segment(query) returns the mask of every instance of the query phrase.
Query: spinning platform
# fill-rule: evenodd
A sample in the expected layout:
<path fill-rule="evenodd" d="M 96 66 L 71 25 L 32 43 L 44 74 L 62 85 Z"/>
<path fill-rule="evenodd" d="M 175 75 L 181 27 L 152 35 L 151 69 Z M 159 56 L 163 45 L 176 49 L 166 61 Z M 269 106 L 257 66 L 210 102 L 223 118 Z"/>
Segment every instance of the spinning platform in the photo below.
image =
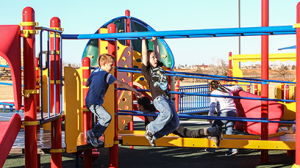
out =
<path fill-rule="evenodd" d="M 290 150 L 295 150 L 295 134 L 292 134 L 284 132 L 269 135 L 269 140 L 260 140 L 260 136 L 254 135 L 224 135 L 224 138 L 221 140 L 219 148 L 228 148 L 249 149 L 253 149 Z M 157 146 L 175 147 L 181 147 L 202 148 L 216 148 L 216 144 L 211 140 L 204 138 L 183 138 L 173 134 L 171 134 L 161 138 L 155 141 Z M 126 130 L 122 131 L 118 131 L 122 137 L 121 140 L 122 145 L 148 146 L 149 146 L 148 140 L 144 137 L 145 131 L 131 131 Z"/>

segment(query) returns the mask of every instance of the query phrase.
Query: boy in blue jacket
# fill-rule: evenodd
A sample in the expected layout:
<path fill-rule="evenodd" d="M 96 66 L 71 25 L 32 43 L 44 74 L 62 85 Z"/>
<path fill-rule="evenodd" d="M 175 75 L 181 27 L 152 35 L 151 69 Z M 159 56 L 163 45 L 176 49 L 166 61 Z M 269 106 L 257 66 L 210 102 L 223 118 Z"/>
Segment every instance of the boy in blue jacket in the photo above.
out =
<path fill-rule="evenodd" d="M 89 86 L 89 90 L 85 99 L 86 103 L 86 107 L 96 116 L 98 121 L 95 125 L 92 130 L 88 130 L 86 133 L 87 137 L 87 143 L 89 143 L 95 147 L 96 147 L 104 142 L 98 140 L 102 135 L 110 123 L 112 118 L 111 116 L 105 109 L 102 105 L 103 103 L 103 99 L 108 88 L 110 84 L 116 84 L 121 87 L 125 88 L 135 93 L 139 98 L 143 95 L 132 87 L 125 83 L 116 79 L 110 72 L 113 68 L 113 65 L 116 59 L 111 55 L 107 54 L 103 54 L 98 57 L 97 61 L 99 68 L 92 73 L 86 82 L 86 86 Z"/>

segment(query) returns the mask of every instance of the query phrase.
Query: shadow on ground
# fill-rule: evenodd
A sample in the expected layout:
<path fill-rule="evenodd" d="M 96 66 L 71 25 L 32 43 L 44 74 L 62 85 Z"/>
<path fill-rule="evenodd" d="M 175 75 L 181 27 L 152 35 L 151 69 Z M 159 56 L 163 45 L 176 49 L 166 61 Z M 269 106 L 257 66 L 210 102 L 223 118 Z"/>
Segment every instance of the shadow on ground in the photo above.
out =
<path fill-rule="evenodd" d="M 295 162 L 295 156 L 286 156 L 286 151 L 280 150 L 275 150 L 269 151 L 269 165 L 260 165 L 260 150 L 240 150 L 238 155 L 230 157 L 226 157 L 225 154 L 228 149 L 218 149 L 215 155 L 207 154 L 202 148 L 186 148 L 164 147 L 135 146 L 133 150 L 128 146 L 123 146 L 119 145 L 119 167 L 122 168 L 183 168 L 187 167 L 192 168 L 225 168 L 229 167 L 250 168 L 256 167 L 261 168 L 277 168 L 286 167 L 290 168 Z M 8 157 L 3 167 L 14 167 L 21 168 L 25 167 L 25 162 L 24 155 L 11 154 Z M 108 148 L 97 149 L 100 153 L 100 157 L 93 163 L 93 167 L 97 168 L 102 167 L 108 168 L 109 166 Z M 72 168 L 76 167 L 76 156 L 72 154 L 63 153 L 63 167 Z M 50 168 L 51 154 L 45 154 L 41 156 L 41 168 Z M 181 124 L 190 129 L 197 129 L 210 126 L 206 124 Z M 135 122 L 135 129 L 142 130 L 144 129 L 144 123 Z M 83 161 L 79 158 L 79 167 L 84 167 Z M 238 131 L 236 134 L 240 134 Z"/>

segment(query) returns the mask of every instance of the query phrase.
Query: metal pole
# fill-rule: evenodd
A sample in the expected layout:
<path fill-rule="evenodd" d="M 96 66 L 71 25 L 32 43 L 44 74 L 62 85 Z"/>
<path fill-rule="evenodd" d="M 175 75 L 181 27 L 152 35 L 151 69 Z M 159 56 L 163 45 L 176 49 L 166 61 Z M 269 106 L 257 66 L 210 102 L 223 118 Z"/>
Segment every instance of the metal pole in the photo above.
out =
<path fill-rule="evenodd" d="M 84 57 L 82 60 L 82 69 L 83 67 L 82 74 L 83 81 L 82 84 L 82 90 L 83 96 L 82 96 L 84 101 L 83 102 L 83 107 L 86 107 L 86 104 L 85 99 L 88 92 L 88 88 L 84 86 L 86 85 L 85 84 L 90 75 L 90 60 L 88 57 Z M 87 111 L 84 111 L 83 114 L 83 132 L 85 136 L 86 134 L 87 131 L 92 129 L 92 116 L 91 112 Z M 92 149 L 86 149 L 88 150 L 84 150 L 83 157 L 84 164 L 84 168 L 90 168 L 92 167 L 93 159 L 92 153 Z"/>
<path fill-rule="evenodd" d="M 60 38 L 57 34 L 53 32 L 50 36 L 50 52 L 50 65 L 50 82 L 51 94 L 50 92 L 51 100 L 51 112 L 55 115 L 59 114 L 60 110 L 60 87 L 56 87 L 59 83 L 61 70 L 60 69 L 59 55 L 60 53 Z M 62 120 L 58 119 L 56 120 L 51 122 L 51 148 L 56 150 L 60 150 L 62 148 L 61 131 L 61 121 Z M 55 153 L 51 153 L 51 167 L 54 168 L 62 167 L 62 155 L 59 151 L 58 153 L 54 152 Z M 50 21 L 50 27 L 53 28 L 60 28 L 61 26 L 60 19 L 57 17 L 53 17 Z"/>
<path fill-rule="evenodd" d="M 261 79 L 263 79 L 268 80 L 269 78 L 269 50 L 268 52 L 269 42 L 268 35 L 265 35 L 261 36 Z M 261 3 L 262 3 L 261 20 L 262 27 L 266 27 L 269 26 L 269 0 L 262 0 Z M 268 118 L 268 101 L 261 101 L 261 118 Z M 261 126 L 261 139 L 264 140 L 268 140 L 268 123 L 262 123 Z M 262 83 L 261 86 L 261 97 L 264 98 L 268 98 L 268 94 L 269 92 L 268 83 Z M 267 163 L 268 161 L 268 150 L 261 150 L 261 163 Z"/>
<path fill-rule="evenodd" d="M 296 78 L 300 79 L 300 58 L 300 29 L 299 29 L 300 27 L 297 27 L 296 30 L 296 68 Z M 300 165 L 300 133 L 296 134 L 296 149 L 295 164 L 292 166 L 296 167 L 299 167 Z M 296 110 L 300 111 L 300 102 L 299 98 L 300 92 L 300 82 L 296 82 Z M 298 25 L 300 22 L 300 3 L 298 3 L 297 6 L 297 16 L 296 16 Z M 296 113 L 296 123 L 300 123 L 300 113 Z M 296 124 L 296 130 L 300 131 L 300 124 Z M 299 74 L 298 72 L 299 70 Z"/>
<path fill-rule="evenodd" d="M 128 10 L 125 11 L 125 16 L 127 16 L 126 21 L 125 19 L 126 28 L 126 32 L 131 32 L 131 26 L 130 11 Z M 126 46 L 131 46 L 131 40 L 127 39 L 129 40 L 126 40 Z"/>
<path fill-rule="evenodd" d="M 50 93 L 51 99 L 51 112 L 55 115 L 59 114 L 60 112 L 60 89 L 58 81 L 60 81 L 60 72 L 61 74 L 60 65 L 60 61 L 59 63 L 60 58 L 59 53 L 60 55 L 60 38 L 57 33 L 53 32 L 52 31 L 53 38 L 50 34 L 50 65 L 49 69 L 50 73 L 50 81 L 51 95 Z M 51 148 L 57 150 L 63 149 L 62 148 L 62 138 L 61 125 L 61 121 L 62 120 L 58 119 L 56 120 L 51 122 Z M 53 152 L 55 153 L 51 153 L 51 168 L 55 168 L 62 167 L 62 154 L 59 152 Z M 59 18 L 57 17 L 53 17 L 50 21 L 50 27 L 53 28 L 61 28 L 61 22 Z"/>
<path fill-rule="evenodd" d="M 128 10 L 125 11 L 125 16 L 127 16 L 127 18 L 125 20 L 126 28 L 126 32 L 131 32 L 131 26 L 130 11 Z M 131 121 L 127 124 L 128 130 L 129 130 L 133 131 L 134 127 L 133 118 L 132 116 L 132 121 Z M 133 97 L 134 99 L 133 94 L 135 93 L 131 94 L 132 98 L 132 108 L 133 110 L 137 110 L 136 106 L 133 105 Z M 126 40 L 126 46 L 131 46 L 131 40 Z M 133 87 L 133 83 L 131 80 L 129 84 L 128 82 L 129 85 Z M 130 149 L 133 149 L 133 146 L 130 146 Z M 132 58 L 131 58 L 133 61 L 133 55 L 132 53 Z"/>
<path fill-rule="evenodd" d="M 118 144 L 114 144 L 113 146 L 109 148 L 109 167 L 112 168 L 118 168 Z M 117 45 L 116 41 L 110 41 L 112 42 L 108 42 L 108 53 L 112 55 L 116 58 L 117 58 L 117 48 L 116 50 Z M 114 141 L 117 142 L 118 142 L 118 117 L 119 116 L 115 115 L 115 132 Z M 108 33 L 116 33 L 116 25 L 112 23 L 111 22 L 108 26 Z M 115 91 L 115 102 L 114 100 L 115 106 L 115 110 L 119 109 L 118 108 L 117 99 L 117 91 Z M 117 80 L 117 71 L 118 70 L 114 69 L 114 75 Z M 118 65 L 116 61 L 114 64 L 114 66 Z M 117 61 L 117 59 L 115 60 Z M 115 87 L 116 89 L 116 86 Z"/>
<path fill-rule="evenodd" d="M 36 76 L 35 67 L 36 69 L 35 62 L 35 34 L 29 34 L 28 38 L 23 38 L 23 44 L 24 58 L 23 56 L 24 64 L 24 91 L 29 90 L 36 90 Z M 26 125 L 25 128 L 25 168 L 38 168 L 37 149 L 37 125 Z M 36 121 L 36 103 L 34 99 L 35 95 L 30 94 L 28 97 L 24 96 L 24 120 L 27 121 L 32 122 Z M 23 9 L 22 16 L 24 17 L 22 18 L 23 22 L 35 22 L 35 11 L 31 7 L 27 7 Z M 23 26 L 23 30 L 35 30 L 35 26 Z"/>
<path fill-rule="evenodd" d="M 232 77 L 233 73 L 232 60 L 232 52 L 229 52 L 229 64 L 228 69 L 229 67 L 228 76 L 231 77 Z M 229 85 L 232 84 L 232 81 L 229 81 L 228 83 Z M 230 77 L 229 79 L 231 79 Z"/>
<path fill-rule="evenodd" d="M 179 104 L 179 95 L 177 94 L 175 94 L 175 108 L 178 113 L 179 113 L 179 107 L 178 109 L 179 105 L 178 102 Z M 175 88 L 175 91 L 178 92 L 179 91 L 180 81 L 181 80 L 177 80 Z"/>
<path fill-rule="evenodd" d="M 241 25 L 241 21 L 240 12 L 241 14 L 240 7 L 240 0 L 238 0 L 238 25 L 240 29 Z M 238 39 L 239 37 L 239 56 L 241 53 L 241 38 L 239 35 Z M 241 70 L 241 62 L 239 62 L 239 67 Z"/>

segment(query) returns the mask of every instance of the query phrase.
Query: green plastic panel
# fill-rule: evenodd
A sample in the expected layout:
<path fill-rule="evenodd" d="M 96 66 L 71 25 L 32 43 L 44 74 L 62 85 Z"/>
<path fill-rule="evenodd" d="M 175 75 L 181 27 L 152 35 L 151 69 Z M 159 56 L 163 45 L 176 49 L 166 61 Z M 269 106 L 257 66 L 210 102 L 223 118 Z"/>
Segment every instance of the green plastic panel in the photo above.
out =
<path fill-rule="evenodd" d="M 97 66 L 98 48 L 98 40 L 91 40 L 87 45 L 83 55 L 83 57 L 89 56 L 93 56 L 93 58 L 91 62 L 91 66 Z M 167 67 L 172 67 L 173 64 L 172 59 L 170 55 L 160 40 L 158 40 L 159 50 L 160 48 L 161 62 Z M 149 31 L 148 29 L 139 23 L 134 21 L 131 21 L 131 24 L 132 32 L 138 32 Z M 117 27 L 117 32 L 120 33 L 124 32 L 124 19 L 118 19 L 113 22 Z M 141 53 L 141 40 L 131 40 L 132 45 L 133 49 L 134 50 L 140 53 Z M 147 44 L 149 50 L 153 50 L 153 44 L 151 40 L 149 40 L 148 39 Z M 121 44 L 125 45 L 125 40 L 122 40 L 118 42 L 122 43 Z M 103 27 L 106 28 L 108 27 Z"/>

